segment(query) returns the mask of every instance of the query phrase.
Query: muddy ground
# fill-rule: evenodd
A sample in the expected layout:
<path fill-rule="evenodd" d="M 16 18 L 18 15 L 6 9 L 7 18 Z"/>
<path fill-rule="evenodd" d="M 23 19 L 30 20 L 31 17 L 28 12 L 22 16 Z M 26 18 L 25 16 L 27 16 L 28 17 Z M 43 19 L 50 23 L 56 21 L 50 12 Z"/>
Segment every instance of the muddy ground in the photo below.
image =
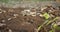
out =
<path fill-rule="evenodd" d="M 22 11 L 27 8 L 12 8 L 0 7 L 0 23 L 5 24 L 2 26 L 0 26 L 0 32 L 37 32 L 37 30 L 38 26 L 42 24 L 45 20 L 45 19 L 39 16 L 38 15 L 33 17 L 34 16 L 25 16 L 27 15 L 23 16 L 21 13 L 21 11 Z M 44 25 L 44 28 L 40 29 L 42 30 L 38 32 L 45 32 L 50 30 L 50 26 L 49 28 L 50 25 L 46 27 Z M 57 10 L 51 13 L 55 16 L 60 16 L 60 9 L 58 12 L 57 9 L 54 10 Z M 49 11 L 44 11 L 47 12 Z M 59 32 L 60 32 L 60 31 L 59 30 Z"/>

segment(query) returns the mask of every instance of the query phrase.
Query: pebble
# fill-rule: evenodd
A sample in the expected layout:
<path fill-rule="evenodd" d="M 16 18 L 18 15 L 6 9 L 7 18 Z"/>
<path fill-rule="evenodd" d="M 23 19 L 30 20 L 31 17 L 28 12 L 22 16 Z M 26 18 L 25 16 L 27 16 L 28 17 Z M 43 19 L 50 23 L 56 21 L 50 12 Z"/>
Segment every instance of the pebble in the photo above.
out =
<path fill-rule="evenodd" d="M 19 15 L 18 14 L 14 14 L 15 17 Z"/>
<path fill-rule="evenodd" d="M 43 17 L 43 15 L 41 14 L 38 16 Z"/>
<path fill-rule="evenodd" d="M 30 12 L 31 17 L 32 16 L 36 16 L 36 12 Z"/>
<path fill-rule="evenodd" d="M 33 14 L 36 14 L 36 12 L 30 12 L 31 16 Z"/>
<path fill-rule="evenodd" d="M 49 12 L 52 12 L 52 10 L 49 10 Z"/>
<path fill-rule="evenodd" d="M 31 11 L 29 10 L 23 10 L 29 12 Z"/>
<path fill-rule="evenodd" d="M 10 30 L 9 28 L 9 32 L 12 32 L 11 28 Z"/>
<path fill-rule="evenodd" d="M 35 16 L 37 15 L 30 15 L 34 17 Z"/>
<path fill-rule="evenodd" d="M 5 13 L 6 13 L 6 11 L 2 11 Z"/>
<path fill-rule="evenodd" d="M 0 26 L 6 25 L 7 24 L 0 23 Z"/>
<path fill-rule="evenodd" d="M 2 22 L 5 22 L 5 20 L 2 20 Z"/>
<path fill-rule="evenodd" d="M 8 18 L 8 20 L 11 20 L 13 18 Z"/>
<path fill-rule="evenodd" d="M 42 10 L 40 11 L 42 11 L 48 7 L 44 7 L 40 9 Z"/>
<path fill-rule="evenodd" d="M 1 11 L 0 14 L 2 13 Z"/>
<path fill-rule="evenodd" d="M 0 9 L 1 10 L 0 13 L 4 13 L 3 12 L 5 13 L 7 11 L 3 10 Z"/>

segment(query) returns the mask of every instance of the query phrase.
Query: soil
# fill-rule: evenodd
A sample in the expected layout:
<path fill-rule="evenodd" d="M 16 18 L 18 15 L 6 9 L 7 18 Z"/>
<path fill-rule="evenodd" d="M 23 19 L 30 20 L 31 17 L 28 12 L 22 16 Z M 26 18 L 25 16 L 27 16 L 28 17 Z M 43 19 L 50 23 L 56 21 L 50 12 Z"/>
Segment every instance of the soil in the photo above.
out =
<path fill-rule="evenodd" d="M 39 16 L 34 16 L 33 18 L 32 16 L 24 16 L 21 14 L 21 11 L 23 11 L 25 8 L 6 8 L 6 7 L 0 7 L 1 10 L 2 10 L 2 13 L 0 13 L 0 23 L 3 23 L 7 25 L 0 26 L 0 30 L 1 32 L 9 32 L 9 29 L 11 29 L 12 30 L 12 32 L 37 32 L 37 29 L 39 25 L 41 25 L 45 20 L 45 19 Z M 51 13 L 55 16 L 60 16 L 60 11 L 59 10 L 57 10 L 56 11 L 54 10 L 54 12 Z M 46 29 L 48 31 L 50 30 L 50 27 L 48 26 L 47 27 L 44 26 L 44 28 L 41 29 L 41 31 L 38 32 L 46 32 Z M 17 16 L 15 17 L 14 14 L 17 14 Z M 3 11 L 5 11 L 4 13 Z M 4 21 L 1 20 L 4 20 Z M 45 11 L 46 12 L 46 11 Z M 4 21 L 5 21 L 5 22 Z M 11 31 L 10 31 L 11 32 Z"/>

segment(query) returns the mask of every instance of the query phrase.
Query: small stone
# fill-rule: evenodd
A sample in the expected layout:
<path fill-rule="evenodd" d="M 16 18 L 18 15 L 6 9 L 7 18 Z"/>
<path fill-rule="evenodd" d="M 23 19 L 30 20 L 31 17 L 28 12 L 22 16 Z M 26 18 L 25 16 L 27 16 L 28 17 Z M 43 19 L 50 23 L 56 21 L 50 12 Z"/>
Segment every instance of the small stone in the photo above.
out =
<path fill-rule="evenodd" d="M 30 12 L 31 17 L 32 16 L 36 16 L 36 12 Z"/>
<path fill-rule="evenodd" d="M 25 10 L 21 12 L 23 16 L 28 15 L 30 15 L 30 10 Z"/>
<path fill-rule="evenodd" d="M 1 11 L 0 14 L 2 13 Z"/>
<path fill-rule="evenodd" d="M 15 17 L 19 15 L 18 14 L 14 14 Z"/>
<path fill-rule="evenodd" d="M 29 12 L 31 11 L 29 10 L 23 10 Z"/>
<path fill-rule="evenodd" d="M 13 18 L 8 18 L 8 20 L 11 20 Z"/>
<path fill-rule="evenodd" d="M 52 12 L 52 10 L 49 10 L 49 12 Z"/>
<path fill-rule="evenodd" d="M 30 15 L 33 16 L 37 16 L 35 15 Z"/>
<path fill-rule="evenodd" d="M 10 30 L 9 28 L 9 32 L 12 32 L 11 28 Z"/>
<path fill-rule="evenodd" d="M 5 13 L 6 13 L 6 11 L 2 11 Z"/>
<path fill-rule="evenodd" d="M 43 17 L 43 15 L 41 14 L 38 16 Z"/>
<path fill-rule="evenodd" d="M 40 9 L 42 10 L 40 11 L 42 11 L 48 7 L 44 7 Z"/>
<path fill-rule="evenodd" d="M 40 13 L 37 13 L 37 15 L 40 15 Z"/>
<path fill-rule="evenodd" d="M 6 25 L 7 24 L 0 23 L 0 26 Z"/>
<path fill-rule="evenodd" d="M 5 20 L 2 20 L 2 22 L 5 22 Z"/>
<path fill-rule="evenodd" d="M 30 12 L 31 15 L 36 14 L 36 12 Z"/>

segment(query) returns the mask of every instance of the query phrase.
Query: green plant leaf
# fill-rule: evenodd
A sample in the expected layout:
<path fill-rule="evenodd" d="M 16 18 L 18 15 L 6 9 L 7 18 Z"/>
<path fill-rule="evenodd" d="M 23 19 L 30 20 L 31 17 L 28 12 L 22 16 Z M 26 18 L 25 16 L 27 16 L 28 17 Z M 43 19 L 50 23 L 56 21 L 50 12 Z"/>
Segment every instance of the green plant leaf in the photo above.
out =
<path fill-rule="evenodd" d="M 48 13 L 45 13 L 42 15 L 46 18 L 44 19 L 48 19 L 50 17 Z"/>
<path fill-rule="evenodd" d="M 58 25 L 57 24 L 53 24 L 53 28 L 57 28 Z"/>
<path fill-rule="evenodd" d="M 55 32 L 52 30 L 48 31 L 51 32 Z"/>
<path fill-rule="evenodd" d="M 59 26 L 55 23 L 54 25 L 53 23 L 53 28 L 57 30 L 60 30 L 60 26 Z"/>
<path fill-rule="evenodd" d="M 50 20 L 46 20 L 43 24 L 38 27 L 38 31 L 42 29 L 41 28 Z"/>
<path fill-rule="evenodd" d="M 43 27 L 41 26 L 39 26 L 38 29 L 38 31 Z"/>
<path fill-rule="evenodd" d="M 48 21 L 49 22 L 45 25 L 48 25 L 58 19 L 60 17 L 57 17 L 52 20 Z"/>

